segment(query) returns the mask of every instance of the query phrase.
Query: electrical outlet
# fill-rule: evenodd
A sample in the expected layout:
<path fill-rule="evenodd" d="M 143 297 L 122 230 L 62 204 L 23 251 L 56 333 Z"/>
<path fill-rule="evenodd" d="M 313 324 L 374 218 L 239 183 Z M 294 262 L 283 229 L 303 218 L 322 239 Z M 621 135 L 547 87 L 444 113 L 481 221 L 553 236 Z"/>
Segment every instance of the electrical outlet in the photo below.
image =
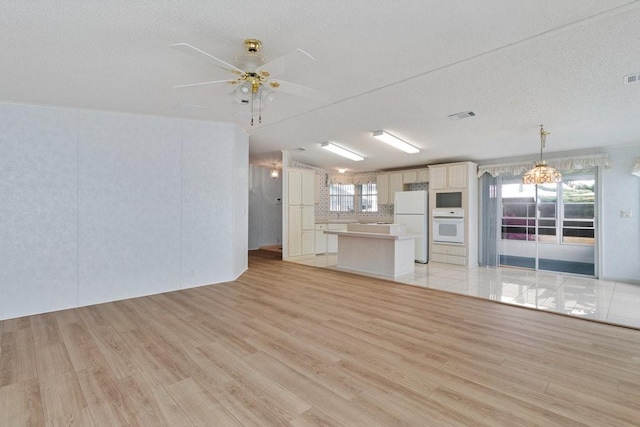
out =
<path fill-rule="evenodd" d="M 631 218 L 632 216 L 632 211 L 630 210 L 621 210 L 620 212 L 620 216 L 623 218 Z"/>

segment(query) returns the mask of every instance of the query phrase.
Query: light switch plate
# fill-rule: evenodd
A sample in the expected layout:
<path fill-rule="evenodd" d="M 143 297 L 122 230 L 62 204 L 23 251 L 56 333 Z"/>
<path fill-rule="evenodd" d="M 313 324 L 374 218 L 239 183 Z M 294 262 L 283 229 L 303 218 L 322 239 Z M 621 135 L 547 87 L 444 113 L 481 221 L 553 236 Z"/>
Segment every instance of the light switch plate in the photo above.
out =
<path fill-rule="evenodd" d="M 623 218 L 631 218 L 632 216 L 632 211 L 630 210 L 621 210 L 620 212 L 620 216 Z"/>

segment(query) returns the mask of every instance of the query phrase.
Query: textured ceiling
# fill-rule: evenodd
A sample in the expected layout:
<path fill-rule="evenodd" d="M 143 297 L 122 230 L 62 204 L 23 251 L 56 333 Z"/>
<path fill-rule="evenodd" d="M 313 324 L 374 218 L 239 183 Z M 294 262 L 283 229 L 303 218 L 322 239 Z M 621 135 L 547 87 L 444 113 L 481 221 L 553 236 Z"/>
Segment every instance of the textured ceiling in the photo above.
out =
<path fill-rule="evenodd" d="M 640 144 L 640 85 L 623 85 L 623 76 L 640 72 L 640 2 L 617 0 L 528 0 L 388 1 L 364 0 L 304 2 L 298 0 L 213 2 L 204 0 L 184 2 L 161 0 L 115 1 L 94 0 L 45 2 L 0 0 L 0 52 L 0 100 L 232 122 L 249 132 L 251 161 L 267 164 L 278 160 L 280 151 L 304 147 L 305 152 L 292 151 L 292 159 L 326 169 L 345 167 L 352 171 L 369 171 L 457 160 L 482 160 L 533 155 L 539 151 L 538 127 L 542 122 L 551 133 L 547 141 L 547 153 L 575 150 L 590 151 L 609 145 Z M 175 43 L 186 42 L 231 63 L 243 51 L 242 40 L 255 37 L 263 41 L 262 53 L 269 61 L 299 47 L 315 57 L 315 64 L 283 73 L 282 79 L 317 89 L 322 96 L 310 100 L 282 93 L 262 111 L 262 123 L 251 127 L 246 111 L 232 101 L 226 84 L 176 90 L 174 85 L 229 78 L 226 72 L 168 47 Z M 420 154 L 406 155 L 373 139 L 370 132 L 385 129 L 421 148 Z M 320 143 L 330 140 L 365 156 L 364 162 L 352 162 L 320 149 Z M 477 116 L 452 122 L 447 115 L 472 109 Z M 177 108 L 182 104 L 202 107 L 188 110 Z"/>

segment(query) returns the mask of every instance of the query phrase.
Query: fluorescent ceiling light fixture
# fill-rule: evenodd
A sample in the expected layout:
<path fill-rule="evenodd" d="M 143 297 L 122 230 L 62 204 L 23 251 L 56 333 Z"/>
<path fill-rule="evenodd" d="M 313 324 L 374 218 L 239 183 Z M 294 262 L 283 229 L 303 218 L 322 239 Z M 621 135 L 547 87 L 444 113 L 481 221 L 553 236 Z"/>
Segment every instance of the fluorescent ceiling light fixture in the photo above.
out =
<path fill-rule="evenodd" d="M 344 157 L 350 159 L 354 161 L 360 161 L 364 160 L 364 157 L 336 145 L 330 142 L 325 142 L 321 144 L 322 148 Z"/>
<path fill-rule="evenodd" d="M 381 130 L 373 133 L 374 137 L 398 149 L 410 154 L 419 153 L 419 149 L 392 135 L 386 132 Z"/>

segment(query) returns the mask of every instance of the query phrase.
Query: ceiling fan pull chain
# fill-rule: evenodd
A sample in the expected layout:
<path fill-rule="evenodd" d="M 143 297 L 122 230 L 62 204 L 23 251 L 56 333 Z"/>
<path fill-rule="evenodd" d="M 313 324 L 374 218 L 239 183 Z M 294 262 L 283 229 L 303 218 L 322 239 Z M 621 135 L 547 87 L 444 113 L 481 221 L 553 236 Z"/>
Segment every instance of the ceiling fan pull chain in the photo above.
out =
<path fill-rule="evenodd" d="M 254 96 L 252 91 L 250 94 L 250 98 L 251 120 L 251 126 L 255 125 L 254 124 L 254 98 L 253 100 Z"/>

